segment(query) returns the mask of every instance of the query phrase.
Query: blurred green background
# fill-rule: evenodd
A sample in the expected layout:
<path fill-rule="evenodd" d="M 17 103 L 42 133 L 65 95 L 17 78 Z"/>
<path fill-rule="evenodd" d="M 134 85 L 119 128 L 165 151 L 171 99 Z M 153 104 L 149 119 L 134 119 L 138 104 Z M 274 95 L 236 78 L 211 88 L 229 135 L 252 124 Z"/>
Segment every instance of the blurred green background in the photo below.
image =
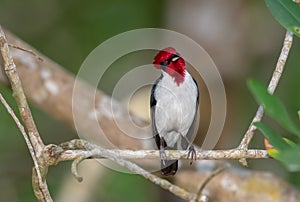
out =
<path fill-rule="evenodd" d="M 257 108 L 256 104 L 246 87 L 245 82 L 247 78 L 254 77 L 266 83 L 271 75 L 282 45 L 285 31 L 272 17 L 262 1 L 234 1 L 224 4 L 217 1 L 210 3 L 203 1 L 191 1 L 184 3 L 177 1 L 140 1 L 136 0 L 124 1 L 74 1 L 0 0 L 0 24 L 12 32 L 44 54 L 75 74 L 86 57 L 94 48 L 107 39 L 119 33 L 138 28 L 154 27 L 169 28 L 183 33 L 193 38 L 206 48 L 219 68 L 225 83 L 228 99 L 228 111 L 225 131 L 217 148 L 231 148 L 236 146 L 240 140 Z M 31 172 L 32 162 L 26 146 L 20 133 L 2 105 L 0 105 L 0 201 L 36 201 L 31 186 Z M 162 194 L 159 188 L 138 176 L 122 174 L 107 170 L 108 174 L 99 183 L 99 187 L 94 187 L 89 201 L 132 201 L 159 201 Z M 276 93 L 286 105 L 290 114 L 296 122 L 297 118 L 296 112 L 300 107 L 300 92 L 298 91 L 300 70 L 300 60 L 299 56 L 300 46 L 299 39 L 295 38 L 293 46 L 283 77 Z M 76 133 L 41 111 L 32 106 L 34 117 L 45 143 L 58 143 L 77 137 Z M 268 170 L 291 181 L 299 187 L 300 176 L 296 173 L 287 173 L 283 167 L 273 160 L 250 160 L 250 168 L 262 170 Z M 66 176 L 70 176 L 70 163 L 66 162 L 50 168 L 48 179 L 49 188 L 54 198 L 62 187 Z M 11 105 L 16 109 L 14 101 L 9 90 L 0 86 L 0 90 Z M 257 135 L 251 146 L 257 148 L 262 147 L 262 137 Z M 206 14 L 205 12 L 217 13 L 215 18 L 206 19 L 198 15 Z M 112 88 L 109 83 L 102 88 L 108 93 Z M 222 14 L 228 16 L 228 22 L 223 22 Z M 174 200 L 171 195 L 168 199 L 161 199 L 161 201 Z M 199 13 L 195 11 L 199 7 Z"/>

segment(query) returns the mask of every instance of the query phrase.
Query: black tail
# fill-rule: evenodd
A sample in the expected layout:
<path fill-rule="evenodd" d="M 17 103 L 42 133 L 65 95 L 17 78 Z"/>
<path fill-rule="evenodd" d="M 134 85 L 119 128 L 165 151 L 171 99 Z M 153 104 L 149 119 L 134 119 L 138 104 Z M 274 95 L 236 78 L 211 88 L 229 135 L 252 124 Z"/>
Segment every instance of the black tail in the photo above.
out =
<path fill-rule="evenodd" d="M 171 175 L 175 175 L 177 171 L 178 167 L 178 160 L 162 160 L 161 163 L 161 171 L 162 175 L 168 176 Z"/>

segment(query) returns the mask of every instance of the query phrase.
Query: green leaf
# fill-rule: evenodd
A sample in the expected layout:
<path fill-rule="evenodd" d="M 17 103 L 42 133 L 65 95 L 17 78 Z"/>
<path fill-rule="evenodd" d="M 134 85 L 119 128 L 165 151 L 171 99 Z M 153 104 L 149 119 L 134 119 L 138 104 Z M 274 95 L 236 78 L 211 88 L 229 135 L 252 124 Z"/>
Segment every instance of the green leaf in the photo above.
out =
<path fill-rule="evenodd" d="M 291 0 L 265 0 L 265 3 L 275 19 L 284 27 L 288 30 L 292 32 L 299 37 L 300 37 L 300 5 L 296 3 Z"/>
<path fill-rule="evenodd" d="M 300 137 L 300 131 L 298 127 L 293 123 L 288 114 L 285 108 L 278 98 L 276 96 L 269 94 L 265 86 L 256 80 L 251 79 L 247 81 L 247 83 L 248 87 L 259 104 L 262 104 L 267 114 L 276 120 L 279 124 L 290 132 Z"/>
<path fill-rule="evenodd" d="M 290 145 L 288 146 L 295 147 L 298 145 L 296 143 L 289 139 L 284 137 L 283 140 L 288 144 Z"/>
<path fill-rule="evenodd" d="M 281 151 L 290 148 L 290 145 L 285 141 L 284 141 L 283 137 L 274 130 L 268 126 L 263 123 L 259 122 L 255 122 L 257 123 L 252 124 L 257 127 L 269 141 L 271 145 L 275 147 L 277 149 Z"/>
<path fill-rule="evenodd" d="M 300 171 L 300 146 L 298 145 L 299 146 L 289 148 L 289 149 L 282 151 L 281 150 L 278 154 L 278 160 L 280 161 L 286 166 L 289 171 L 293 172 Z"/>

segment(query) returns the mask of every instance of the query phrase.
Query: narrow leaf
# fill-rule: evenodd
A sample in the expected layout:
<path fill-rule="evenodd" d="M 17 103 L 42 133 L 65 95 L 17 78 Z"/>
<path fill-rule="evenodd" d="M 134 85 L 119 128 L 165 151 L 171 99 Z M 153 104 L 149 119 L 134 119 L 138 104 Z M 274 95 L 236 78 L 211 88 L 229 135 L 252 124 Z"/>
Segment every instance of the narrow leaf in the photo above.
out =
<path fill-rule="evenodd" d="M 298 145 L 299 146 L 289 148 L 289 149 L 282 151 L 281 150 L 278 154 L 278 160 L 280 161 L 286 166 L 289 171 L 293 172 L 300 171 L 300 146 Z"/>
<path fill-rule="evenodd" d="M 284 106 L 276 96 L 269 94 L 265 86 L 256 80 L 248 80 L 247 83 L 250 90 L 258 103 L 263 105 L 264 108 L 267 114 L 276 120 L 279 124 L 290 132 L 300 137 L 300 129 L 293 123 L 288 114 Z"/>
<path fill-rule="evenodd" d="M 265 0 L 265 3 L 275 19 L 284 27 L 288 30 L 292 32 L 299 37 L 300 37 L 300 5 L 295 2 L 291 0 Z"/>
<path fill-rule="evenodd" d="M 263 123 L 259 122 L 257 122 L 252 125 L 254 125 L 261 131 L 266 138 L 267 139 L 269 140 L 270 144 L 276 148 L 277 149 L 281 151 L 281 150 L 285 150 L 291 147 L 289 145 L 286 141 L 284 141 L 283 137 L 274 130 L 268 126 Z"/>

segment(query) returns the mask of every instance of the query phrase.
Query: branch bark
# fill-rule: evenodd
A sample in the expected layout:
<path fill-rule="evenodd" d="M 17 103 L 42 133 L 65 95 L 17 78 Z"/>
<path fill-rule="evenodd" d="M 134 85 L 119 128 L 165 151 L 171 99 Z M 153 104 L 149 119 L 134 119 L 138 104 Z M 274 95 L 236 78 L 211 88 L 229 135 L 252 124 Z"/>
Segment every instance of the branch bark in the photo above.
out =
<path fill-rule="evenodd" d="M 52 156 L 56 157 L 56 162 L 70 160 L 74 160 L 78 158 L 85 158 L 90 157 L 99 158 L 103 158 L 102 154 L 103 148 L 84 140 L 80 139 L 76 139 L 68 142 L 62 143 L 59 147 L 51 150 Z M 208 160 L 229 159 L 238 160 L 244 158 L 257 159 L 270 158 L 265 150 L 248 150 L 246 151 L 242 149 L 232 149 L 228 150 L 200 150 L 196 151 L 196 160 Z M 116 156 L 121 158 L 132 159 L 160 159 L 160 154 L 158 150 L 135 150 L 116 149 L 111 150 L 105 149 Z M 173 160 L 178 159 L 187 160 L 188 158 L 188 151 L 184 150 L 166 150 L 166 160 Z M 59 156 L 58 158 L 57 153 Z"/>
<path fill-rule="evenodd" d="M 283 180 L 267 172 L 260 171 L 253 172 L 248 170 L 236 168 L 229 168 L 212 179 L 208 185 L 204 188 L 203 192 L 209 199 L 209 201 L 224 202 L 239 202 L 243 201 L 260 202 L 262 201 L 269 202 L 279 201 L 284 202 L 288 201 L 291 202 L 298 202 L 300 197 L 300 191 L 290 185 Z M 209 171 L 204 165 L 201 170 L 193 171 L 189 170 L 178 172 L 175 181 L 177 185 L 184 187 L 191 192 L 197 192 L 202 183 L 211 173 L 215 169 L 214 165 Z"/>

